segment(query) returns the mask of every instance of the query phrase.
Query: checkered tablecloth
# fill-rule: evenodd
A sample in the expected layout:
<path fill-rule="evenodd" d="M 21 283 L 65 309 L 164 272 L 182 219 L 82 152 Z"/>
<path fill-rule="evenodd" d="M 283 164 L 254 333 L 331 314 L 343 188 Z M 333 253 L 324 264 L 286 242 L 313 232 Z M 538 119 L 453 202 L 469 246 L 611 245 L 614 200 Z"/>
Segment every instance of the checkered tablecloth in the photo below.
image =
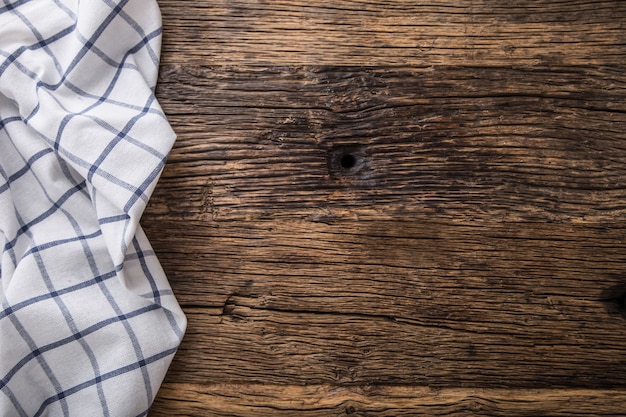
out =
<path fill-rule="evenodd" d="M 144 416 L 149 408 L 182 337 L 186 323 L 163 272 L 138 222 L 159 176 L 175 136 L 154 96 L 160 48 L 161 22 L 157 3 L 152 0 L 5 0 L 0 3 L 0 248 L 0 416 Z"/>

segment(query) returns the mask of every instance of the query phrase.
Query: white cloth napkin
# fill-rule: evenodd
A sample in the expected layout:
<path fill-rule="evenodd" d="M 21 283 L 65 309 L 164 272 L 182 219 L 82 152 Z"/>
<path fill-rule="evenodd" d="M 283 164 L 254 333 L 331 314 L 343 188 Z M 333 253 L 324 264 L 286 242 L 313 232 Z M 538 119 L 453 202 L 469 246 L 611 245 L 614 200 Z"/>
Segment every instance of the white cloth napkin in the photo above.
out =
<path fill-rule="evenodd" d="M 160 48 L 161 22 L 157 3 L 152 0 L 4 0 L 0 5 L 0 266 L 0 416 L 145 416 L 184 333 L 186 320 L 174 297 L 163 272 L 138 222 L 156 183 L 175 136 L 154 96 Z"/>

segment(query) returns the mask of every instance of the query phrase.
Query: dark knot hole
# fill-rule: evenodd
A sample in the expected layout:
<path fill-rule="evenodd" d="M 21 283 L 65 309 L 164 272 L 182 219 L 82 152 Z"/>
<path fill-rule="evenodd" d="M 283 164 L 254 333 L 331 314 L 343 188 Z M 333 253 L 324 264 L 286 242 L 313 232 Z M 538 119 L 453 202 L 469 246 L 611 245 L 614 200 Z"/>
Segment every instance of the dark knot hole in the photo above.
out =
<path fill-rule="evenodd" d="M 341 156 L 340 161 L 339 161 L 342 168 L 347 169 L 353 168 L 356 164 L 356 158 L 354 155 L 350 154 L 345 154 Z"/>

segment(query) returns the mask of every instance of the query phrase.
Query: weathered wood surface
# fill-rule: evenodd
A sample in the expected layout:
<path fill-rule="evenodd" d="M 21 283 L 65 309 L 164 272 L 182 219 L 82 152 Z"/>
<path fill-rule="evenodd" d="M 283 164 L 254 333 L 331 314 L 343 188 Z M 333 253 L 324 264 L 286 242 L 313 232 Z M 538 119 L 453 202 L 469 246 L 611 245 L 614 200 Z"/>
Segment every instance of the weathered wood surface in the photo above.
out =
<path fill-rule="evenodd" d="M 626 1 L 596 1 L 450 1 L 186 1 L 160 0 L 165 24 L 161 74 L 157 94 L 179 137 L 142 222 L 189 320 L 188 332 L 150 414 L 155 416 L 386 415 L 620 415 L 626 408 L 626 299 Z"/>
<path fill-rule="evenodd" d="M 220 384 L 212 385 L 168 384 L 161 391 L 161 414 L 171 416 L 181 415 L 181 409 L 176 405 L 183 400 L 189 405 L 182 415 L 241 416 L 278 416 L 291 417 L 295 415 L 309 417 L 346 416 L 397 416 L 436 415 L 455 416 L 484 415 L 508 417 L 515 416 L 557 416 L 570 417 L 576 415 L 588 416 L 593 415 L 620 416 L 624 414 L 623 404 L 626 400 L 623 390 L 529 390 L 503 389 L 452 389 L 435 390 L 419 387 L 390 387 L 368 386 L 362 387 L 258 385 L 238 385 Z M 298 403 L 298 411 L 294 414 L 294 403 Z"/>
<path fill-rule="evenodd" d="M 492 66 L 553 64 L 574 65 L 622 65 L 625 39 L 624 26 L 625 6 L 622 1 L 572 0 L 519 0 L 512 3 L 508 0 L 438 0 L 434 1 L 396 0 L 361 1 L 353 0 L 289 0 L 279 1 L 223 0 L 217 1 L 187 0 L 184 7 L 172 0 L 159 0 L 163 10 L 166 40 L 163 51 L 165 62 L 184 62 L 199 59 L 215 65 L 229 64 L 262 65 L 388 65 L 413 66 L 482 64 Z"/>

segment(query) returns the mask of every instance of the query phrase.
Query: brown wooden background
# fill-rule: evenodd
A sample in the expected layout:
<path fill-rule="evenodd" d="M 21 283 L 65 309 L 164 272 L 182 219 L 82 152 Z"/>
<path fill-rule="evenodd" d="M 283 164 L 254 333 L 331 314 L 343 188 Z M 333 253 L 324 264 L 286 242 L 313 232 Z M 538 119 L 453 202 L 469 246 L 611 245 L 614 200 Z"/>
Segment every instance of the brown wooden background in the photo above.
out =
<path fill-rule="evenodd" d="M 142 222 L 189 320 L 188 332 L 154 405 L 151 416 L 188 416 L 625 415 L 626 409 L 626 184 L 626 2 L 582 0 L 367 1 L 323 0 L 160 0 L 164 24 L 162 64 L 158 96 L 179 138 Z"/>

